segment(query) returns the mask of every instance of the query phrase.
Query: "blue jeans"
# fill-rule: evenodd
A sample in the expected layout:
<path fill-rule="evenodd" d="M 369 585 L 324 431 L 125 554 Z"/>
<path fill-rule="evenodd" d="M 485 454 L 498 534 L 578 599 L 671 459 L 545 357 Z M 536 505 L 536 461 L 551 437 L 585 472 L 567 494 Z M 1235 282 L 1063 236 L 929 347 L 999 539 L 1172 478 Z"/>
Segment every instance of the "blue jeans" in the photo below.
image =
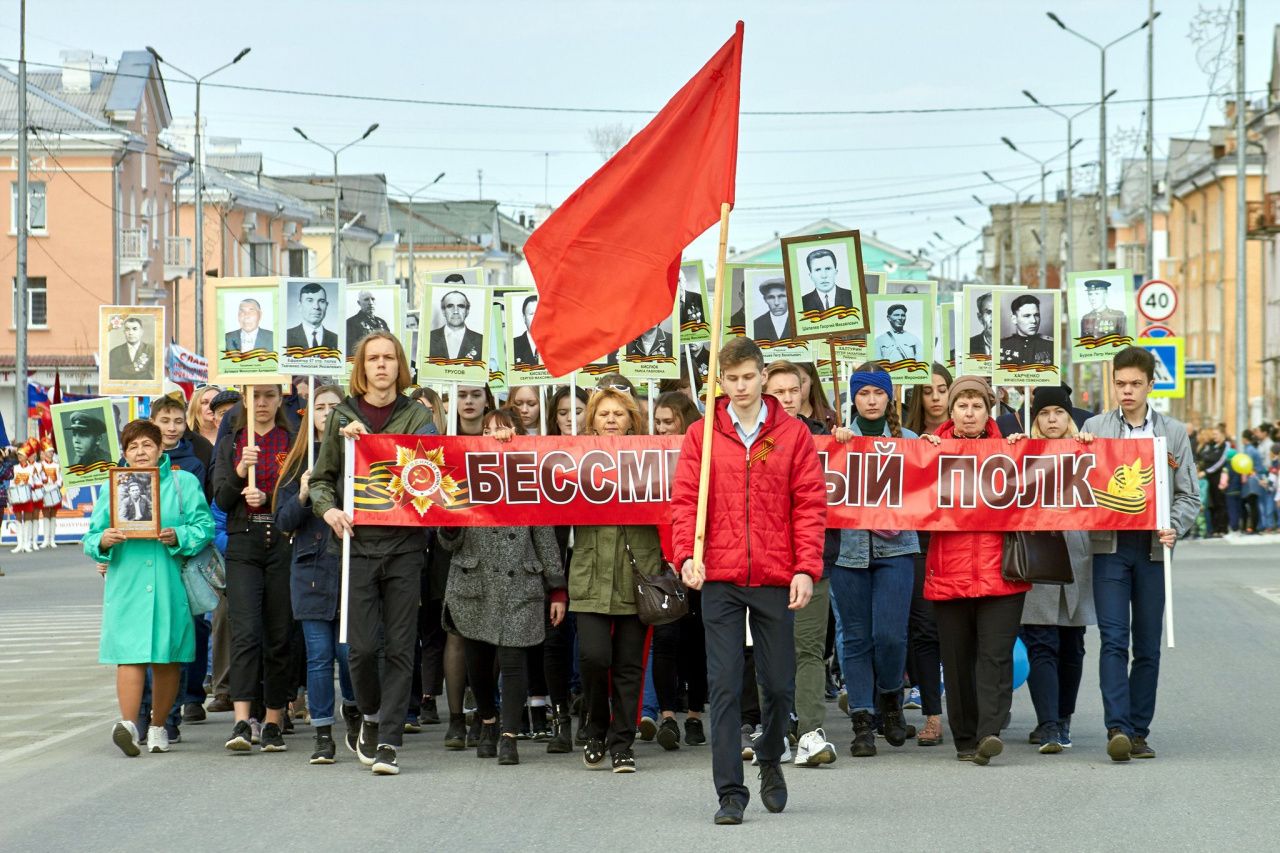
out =
<path fill-rule="evenodd" d="M 1126 531 L 1118 533 L 1116 553 L 1095 555 L 1093 566 L 1093 590 L 1101 642 L 1099 676 L 1107 730 L 1117 728 L 1128 735 L 1146 737 L 1155 711 L 1161 649 L 1161 637 L 1165 598 L 1162 563 L 1149 559 L 1151 532 Z M 1133 651 L 1132 667 L 1129 663 L 1130 644 Z"/>
<path fill-rule="evenodd" d="M 307 702 L 313 726 L 333 725 L 335 716 L 334 663 L 338 664 L 338 678 L 342 697 L 345 704 L 355 704 L 355 699 L 348 664 L 348 645 L 337 642 L 339 623 L 336 619 L 331 621 L 323 620 L 301 620 L 306 647 L 307 669 Z"/>
<path fill-rule="evenodd" d="M 1026 624 L 1022 626 L 1019 633 L 1027 649 L 1029 664 L 1029 671 L 1026 681 L 1036 713 L 1038 726 L 1065 726 L 1074 713 L 1083 671 L 1086 628 L 1051 625 Z"/>
<path fill-rule="evenodd" d="M 645 677 L 642 698 L 642 715 L 658 721 L 660 713 L 659 706 L 654 680 L 653 667 L 654 661 L 652 642 L 646 662 Z"/>
<path fill-rule="evenodd" d="M 195 632 L 195 660 L 191 663 L 182 665 L 181 682 L 178 698 L 181 703 L 203 704 L 207 697 L 203 685 L 209 666 L 209 648 L 211 628 L 205 614 L 193 617 Z"/>
<path fill-rule="evenodd" d="M 831 600 L 839 623 L 841 666 L 847 689 L 850 711 L 875 711 L 877 695 L 901 690 L 906 664 L 908 623 L 914 579 L 912 554 L 872 559 L 868 568 L 847 568 L 836 564 L 831 571 Z"/>

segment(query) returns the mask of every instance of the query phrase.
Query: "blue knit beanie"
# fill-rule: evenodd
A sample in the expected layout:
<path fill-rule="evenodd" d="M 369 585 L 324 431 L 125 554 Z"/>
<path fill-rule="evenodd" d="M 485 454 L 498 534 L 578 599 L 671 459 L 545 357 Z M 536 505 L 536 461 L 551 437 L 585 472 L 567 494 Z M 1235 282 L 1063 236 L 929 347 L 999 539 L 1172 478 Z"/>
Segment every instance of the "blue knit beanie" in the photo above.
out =
<path fill-rule="evenodd" d="M 851 376 L 849 382 L 849 393 L 852 400 L 862 388 L 870 386 L 881 389 L 888 397 L 893 398 L 893 388 L 891 378 L 887 372 L 877 371 L 856 371 Z"/>

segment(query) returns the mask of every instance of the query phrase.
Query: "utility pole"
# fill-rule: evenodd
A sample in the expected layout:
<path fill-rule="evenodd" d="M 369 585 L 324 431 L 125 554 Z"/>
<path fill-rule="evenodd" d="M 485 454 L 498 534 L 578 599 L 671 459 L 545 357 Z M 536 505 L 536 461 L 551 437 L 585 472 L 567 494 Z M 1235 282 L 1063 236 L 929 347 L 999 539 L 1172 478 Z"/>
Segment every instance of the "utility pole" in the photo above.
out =
<path fill-rule="evenodd" d="M 446 172 L 440 172 L 434 180 L 411 192 L 407 192 L 393 185 L 387 185 L 401 192 L 407 197 L 408 207 L 407 211 L 408 273 L 408 285 L 407 289 L 410 306 L 416 305 L 415 249 L 414 240 L 414 223 L 416 216 L 413 209 L 414 197 L 437 183 L 445 177 Z"/>
<path fill-rule="evenodd" d="M 1153 96 L 1154 76 L 1153 72 L 1154 52 L 1154 0 L 1148 0 L 1148 21 L 1153 23 L 1147 27 L 1147 93 L 1146 116 L 1145 161 L 1146 182 L 1145 191 L 1145 237 L 1146 279 L 1150 280 L 1156 277 L 1156 270 L 1154 256 L 1154 188 L 1153 159 Z"/>
<path fill-rule="evenodd" d="M 1235 307 L 1236 357 L 1235 383 L 1236 389 L 1235 434 L 1240 437 L 1248 424 L 1249 384 L 1247 304 L 1247 277 L 1246 273 L 1247 255 L 1246 231 L 1247 215 L 1247 133 L 1245 89 L 1245 0 L 1237 0 L 1236 55 L 1236 185 L 1237 189 Z"/>
<path fill-rule="evenodd" d="M 478 191 L 478 199 L 483 200 L 483 169 L 477 169 Z"/>
<path fill-rule="evenodd" d="M 17 212 L 16 309 L 15 313 L 16 343 L 14 386 L 15 402 L 15 443 L 20 445 L 27 440 L 27 415 L 28 409 L 27 358 L 28 296 L 27 265 L 28 211 L 29 200 L 28 161 L 27 74 L 25 55 L 25 23 L 26 1 L 20 0 L 20 34 L 18 100 L 18 195 Z"/>
<path fill-rule="evenodd" d="M 331 277 L 338 278 L 345 278 L 341 264 L 341 234 L 339 205 L 340 201 L 340 187 L 339 178 L 338 155 L 350 147 L 366 139 L 379 127 L 379 123 L 373 123 L 359 138 L 336 149 L 312 139 L 297 126 L 292 129 L 303 139 L 322 148 L 332 155 L 333 163 L 333 182 L 334 190 L 333 213 L 333 244 L 331 254 Z"/>

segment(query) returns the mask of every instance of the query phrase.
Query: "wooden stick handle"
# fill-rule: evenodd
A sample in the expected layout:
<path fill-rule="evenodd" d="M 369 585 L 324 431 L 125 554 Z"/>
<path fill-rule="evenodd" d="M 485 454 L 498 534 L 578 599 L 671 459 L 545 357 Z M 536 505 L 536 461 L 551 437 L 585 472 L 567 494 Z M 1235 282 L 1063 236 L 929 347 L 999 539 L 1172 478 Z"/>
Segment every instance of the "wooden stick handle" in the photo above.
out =
<path fill-rule="evenodd" d="M 256 423 L 255 419 L 254 386 L 250 384 L 245 386 L 245 394 L 244 401 L 246 417 L 246 447 L 256 447 Z M 248 469 L 248 488 L 256 488 L 256 466 L 250 465 Z"/>
<path fill-rule="evenodd" d="M 829 338 L 828 340 L 832 370 L 832 379 L 833 397 L 832 404 L 834 408 L 838 427 L 843 427 L 843 414 L 840 393 L 839 363 L 837 359 L 837 352 L 834 338 Z"/>
<path fill-rule="evenodd" d="M 718 251 L 713 302 L 708 373 L 704 390 L 705 409 L 703 423 L 703 434 L 693 558 L 695 567 L 702 566 L 704 554 L 715 409 L 716 386 L 718 378 L 718 362 L 724 301 L 725 268 L 727 249 L 730 203 L 722 203 L 721 210 Z"/>

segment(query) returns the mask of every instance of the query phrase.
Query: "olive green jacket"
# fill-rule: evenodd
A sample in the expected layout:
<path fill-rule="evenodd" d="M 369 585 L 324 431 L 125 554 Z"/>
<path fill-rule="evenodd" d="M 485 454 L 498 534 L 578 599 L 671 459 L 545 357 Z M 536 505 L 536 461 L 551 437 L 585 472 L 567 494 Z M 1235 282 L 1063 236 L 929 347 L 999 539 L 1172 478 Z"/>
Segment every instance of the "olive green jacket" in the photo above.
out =
<path fill-rule="evenodd" d="M 656 575 L 663 565 L 657 528 L 652 526 L 576 526 L 568 581 L 569 611 L 613 615 L 633 615 L 637 613 L 632 564 L 624 548 L 628 542 L 637 568 L 645 575 Z"/>

